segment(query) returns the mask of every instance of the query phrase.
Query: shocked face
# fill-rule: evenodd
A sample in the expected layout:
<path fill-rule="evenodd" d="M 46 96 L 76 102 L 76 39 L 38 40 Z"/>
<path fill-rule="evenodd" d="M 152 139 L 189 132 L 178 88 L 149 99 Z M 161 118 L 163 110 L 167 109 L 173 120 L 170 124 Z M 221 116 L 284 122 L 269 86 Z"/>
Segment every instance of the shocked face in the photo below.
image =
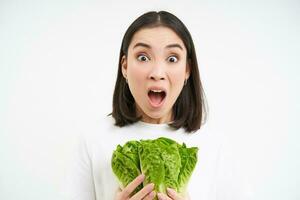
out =
<path fill-rule="evenodd" d="M 138 115 L 142 115 L 142 121 L 152 123 L 166 123 L 173 120 L 172 112 L 172 108 L 184 85 L 184 81 L 190 76 L 190 70 L 187 64 L 187 53 L 183 42 L 179 36 L 171 29 L 164 27 L 156 27 L 154 28 L 145 28 L 138 31 L 134 34 L 128 49 L 128 54 L 122 58 L 122 71 L 123 75 L 128 81 L 129 88 L 135 100 Z"/>

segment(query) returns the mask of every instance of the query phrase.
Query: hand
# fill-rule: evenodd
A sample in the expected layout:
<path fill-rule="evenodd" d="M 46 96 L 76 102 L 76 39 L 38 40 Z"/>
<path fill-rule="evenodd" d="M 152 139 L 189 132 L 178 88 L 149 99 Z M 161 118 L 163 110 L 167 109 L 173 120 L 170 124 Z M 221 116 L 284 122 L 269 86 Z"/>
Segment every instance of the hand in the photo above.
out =
<path fill-rule="evenodd" d="M 168 188 L 167 189 L 167 195 L 163 193 L 158 193 L 157 196 L 159 200 L 190 200 L 189 196 L 187 194 L 187 198 L 186 196 L 185 198 L 178 194 L 174 189 Z"/>
<path fill-rule="evenodd" d="M 147 185 L 142 189 L 138 192 L 132 196 L 130 196 L 133 191 L 144 181 L 145 176 L 144 175 L 140 175 L 137 177 L 122 190 L 119 190 L 116 195 L 115 200 L 153 200 L 156 194 L 153 190 L 154 189 L 154 185 L 155 184 L 151 183 Z"/>

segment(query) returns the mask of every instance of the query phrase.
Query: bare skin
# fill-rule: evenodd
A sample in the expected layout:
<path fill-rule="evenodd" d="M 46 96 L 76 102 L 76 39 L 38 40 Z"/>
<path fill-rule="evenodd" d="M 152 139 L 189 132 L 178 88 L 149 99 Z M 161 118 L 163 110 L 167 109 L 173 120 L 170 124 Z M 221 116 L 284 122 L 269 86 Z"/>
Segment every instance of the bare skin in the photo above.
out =
<path fill-rule="evenodd" d="M 155 184 L 151 183 L 147 185 L 141 190 L 137 193 L 132 196 L 129 195 L 144 181 L 145 176 L 144 175 L 140 175 L 137 177 L 122 190 L 119 190 L 116 195 L 115 200 L 153 200 L 156 194 L 153 190 L 154 189 L 154 185 Z"/>
<path fill-rule="evenodd" d="M 137 193 L 132 196 L 129 195 L 144 181 L 145 176 L 144 175 L 140 175 L 137 177 L 122 190 L 120 188 L 116 195 L 115 200 L 150 200 L 154 199 L 157 194 L 158 199 L 161 200 L 190 200 L 190 198 L 188 197 L 184 198 L 173 189 L 169 188 L 167 190 L 167 194 L 159 193 L 155 194 L 157 193 L 154 190 L 154 185 L 155 184 L 151 183 L 147 185 L 141 190 Z"/>

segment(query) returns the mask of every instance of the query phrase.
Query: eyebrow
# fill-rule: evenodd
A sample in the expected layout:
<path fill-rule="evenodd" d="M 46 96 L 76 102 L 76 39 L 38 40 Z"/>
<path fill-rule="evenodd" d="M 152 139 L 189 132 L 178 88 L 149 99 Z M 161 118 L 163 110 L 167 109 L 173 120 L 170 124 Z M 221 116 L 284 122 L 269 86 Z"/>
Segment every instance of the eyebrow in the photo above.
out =
<path fill-rule="evenodd" d="M 151 49 L 151 46 L 150 45 L 145 43 L 140 42 L 136 44 L 135 44 L 133 48 L 133 49 L 139 46 L 144 47 L 150 49 Z M 166 48 L 178 48 L 182 50 L 183 50 L 182 46 L 176 43 L 172 44 L 170 44 L 165 47 Z"/>

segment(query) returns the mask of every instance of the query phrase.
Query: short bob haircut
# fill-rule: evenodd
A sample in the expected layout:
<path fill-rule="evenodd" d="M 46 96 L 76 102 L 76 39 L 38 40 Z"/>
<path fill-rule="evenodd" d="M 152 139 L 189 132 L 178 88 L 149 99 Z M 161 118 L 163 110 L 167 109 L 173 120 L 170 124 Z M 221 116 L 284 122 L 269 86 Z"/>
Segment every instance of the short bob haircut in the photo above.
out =
<path fill-rule="evenodd" d="M 165 27 L 169 28 L 175 32 L 180 37 L 184 44 L 187 51 L 187 62 L 190 67 L 190 76 L 188 81 L 187 81 L 173 106 L 172 111 L 173 121 L 168 125 L 176 130 L 182 127 L 189 133 L 197 131 L 205 123 L 207 116 L 207 106 L 204 93 L 200 79 L 196 55 L 192 38 L 186 26 L 174 15 L 165 11 L 160 11 L 158 12 L 152 11 L 144 14 L 137 18 L 128 28 L 123 38 L 119 56 L 118 71 L 113 97 L 113 109 L 111 114 L 115 120 L 115 125 L 121 127 L 134 123 L 141 120 L 141 116 L 137 116 L 136 110 L 135 101 L 130 91 L 125 79 L 122 74 L 122 68 L 121 61 L 124 54 L 127 58 L 128 48 L 133 37 L 136 32 L 144 28 Z"/>

